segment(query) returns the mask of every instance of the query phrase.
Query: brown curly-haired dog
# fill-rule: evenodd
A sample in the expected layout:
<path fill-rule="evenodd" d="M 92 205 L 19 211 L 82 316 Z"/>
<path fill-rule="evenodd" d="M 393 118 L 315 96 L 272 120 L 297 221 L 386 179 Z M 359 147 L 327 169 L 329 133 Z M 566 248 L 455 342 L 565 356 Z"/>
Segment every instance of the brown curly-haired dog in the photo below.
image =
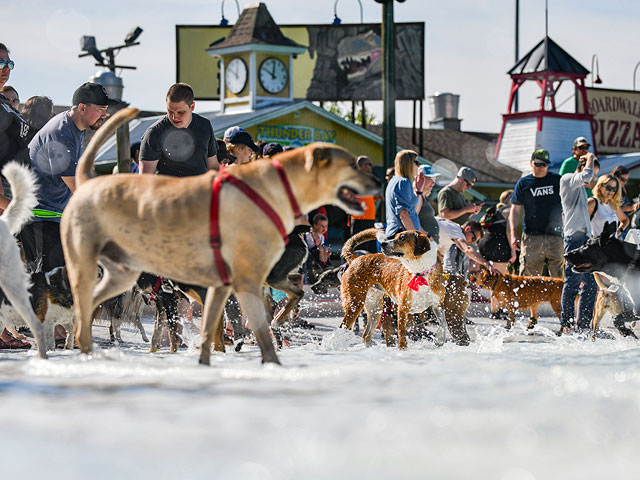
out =
<path fill-rule="evenodd" d="M 506 328 L 510 329 L 514 322 L 516 310 L 531 310 L 531 318 L 527 328 L 531 329 L 536 325 L 538 305 L 542 303 L 548 302 L 560 320 L 561 310 L 561 298 L 564 279 L 540 276 L 524 276 L 492 274 L 483 268 L 478 272 L 470 277 L 471 282 L 481 285 L 491 291 L 498 308 L 503 308 L 507 310 L 508 316 Z"/>
<path fill-rule="evenodd" d="M 351 328 L 363 308 L 367 311 L 368 322 L 363 337 L 366 344 L 371 344 L 371 338 L 380 318 L 382 298 L 386 293 L 398 305 L 398 348 L 406 348 L 406 325 L 410 312 L 422 312 L 430 306 L 434 307 L 441 323 L 436 340 L 438 344 L 443 344 L 445 337 L 445 330 L 447 326 L 456 343 L 460 345 L 468 345 L 469 339 L 464 322 L 464 314 L 469 304 L 469 300 L 464 279 L 453 277 L 447 281 L 440 261 L 436 262 L 436 245 L 430 241 L 425 234 L 415 231 L 400 232 L 392 241 L 380 242 L 384 253 L 359 256 L 355 255 L 355 247 L 361 243 L 374 239 L 380 230 L 370 229 L 359 233 L 348 240 L 342 250 L 342 255 L 350 265 L 342 276 L 340 289 L 342 302 L 345 314 L 342 324 L 345 328 Z M 418 293 L 407 286 L 415 274 L 426 270 L 430 270 L 426 277 L 429 286 L 420 286 Z M 383 325 L 387 346 L 392 345 L 392 320 L 385 318 Z M 444 319 L 440 313 L 440 308 L 444 313 Z"/>

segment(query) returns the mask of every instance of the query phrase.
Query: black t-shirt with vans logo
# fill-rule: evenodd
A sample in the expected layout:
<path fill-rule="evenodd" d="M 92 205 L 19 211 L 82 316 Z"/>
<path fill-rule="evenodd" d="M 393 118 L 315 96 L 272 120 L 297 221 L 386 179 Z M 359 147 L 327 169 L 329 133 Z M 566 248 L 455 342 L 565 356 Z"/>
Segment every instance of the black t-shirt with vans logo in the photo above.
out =
<path fill-rule="evenodd" d="M 560 236 L 562 232 L 562 211 L 560 193 L 560 174 L 548 173 L 544 178 L 536 178 L 531 174 L 520 179 L 516 184 L 511 202 L 516 205 L 522 205 L 524 212 L 523 229 L 525 233 L 532 235 L 547 234 Z"/>
<path fill-rule="evenodd" d="M 159 174 L 180 177 L 192 176 L 208 172 L 207 158 L 215 156 L 217 151 L 217 144 L 213 129 L 209 120 L 196 114 L 192 114 L 192 120 L 189 126 L 185 128 L 177 128 L 173 126 L 167 116 L 164 117 L 149 127 L 142 138 L 140 154 L 140 160 L 151 161 L 158 161 L 157 168 Z"/>

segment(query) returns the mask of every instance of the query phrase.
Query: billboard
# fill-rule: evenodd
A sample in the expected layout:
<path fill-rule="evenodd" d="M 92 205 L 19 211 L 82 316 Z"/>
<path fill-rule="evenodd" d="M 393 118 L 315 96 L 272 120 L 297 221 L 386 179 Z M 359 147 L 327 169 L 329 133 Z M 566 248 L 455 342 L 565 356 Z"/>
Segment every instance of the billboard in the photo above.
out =
<path fill-rule="evenodd" d="M 342 24 L 338 25 L 280 25 L 280 29 L 285 36 L 308 48 L 304 54 L 297 55 L 293 60 L 294 98 L 321 101 L 382 100 L 382 48 L 380 24 Z M 209 55 L 205 50 L 212 44 L 228 36 L 232 27 L 188 25 L 176 25 L 176 81 L 189 83 L 193 87 L 197 100 L 218 100 L 220 96 L 220 87 L 218 59 Z M 396 95 L 398 100 L 424 100 L 424 22 L 411 23 L 396 23 L 395 59 L 396 65 Z"/>
<path fill-rule="evenodd" d="M 635 91 L 592 88 L 586 88 L 587 103 L 590 114 L 594 116 L 593 123 L 593 137 L 598 153 L 604 153 L 608 154 L 636 152 L 640 151 L 640 91 Z M 584 113 L 582 98 L 579 90 L 576 99 L 576 112 Z"/>

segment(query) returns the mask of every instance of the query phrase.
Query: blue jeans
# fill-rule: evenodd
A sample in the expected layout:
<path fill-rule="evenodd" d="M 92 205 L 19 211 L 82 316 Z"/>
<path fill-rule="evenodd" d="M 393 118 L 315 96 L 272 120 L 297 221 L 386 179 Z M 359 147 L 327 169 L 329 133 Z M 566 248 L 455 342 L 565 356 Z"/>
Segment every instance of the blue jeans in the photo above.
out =
<path fill-rule="evenodd" d="M 561 305 L 561 327 L 571 327 L 575 319 L 575 300 L 582 282 L 583 285 L 579 303 L 579 310 L 577 322 L 578 328 L 590 328 L 592 320 L 597 291 L 597 285 L 591 273 L 577 273 L 573 271 L 573 265 L 566 261 L 564 276 L 565 281 L 562 292 Z M 566 253 L 585 244 L 588 238 L 585 233 L 579 232 L 564 238 L 564 249 Z"/>

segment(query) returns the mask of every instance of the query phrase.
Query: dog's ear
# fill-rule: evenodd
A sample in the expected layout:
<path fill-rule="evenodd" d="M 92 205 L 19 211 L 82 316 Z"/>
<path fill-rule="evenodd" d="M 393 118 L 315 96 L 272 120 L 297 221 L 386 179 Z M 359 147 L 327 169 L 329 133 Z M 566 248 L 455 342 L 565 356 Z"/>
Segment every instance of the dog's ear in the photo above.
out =
<path fill-rule="evenodd" d="M 335 149 L 329 147 L 314 145 L 306 146 L 305 159 L 305 170 L 310 172 L 312 168 L 321 168 L 325 167 L 331 163 L 332 156 L 334 153 Z"/>
<path fill-rule="evenodd" d="M 603 228 L 602 234 L 600 236 L 601 240 L 605 241 L 609 239 L 615 235 L 617 227 L 615 222 L 606 222 Z"/>
<path fill-rule="evenodd" d="M 424 255 L 428 251 L 429 251 L 431 247 L 430 242 L 427 236 L 416 231 L 416 240 L 414 248 L 414 256 L 418 257 Z"/>

